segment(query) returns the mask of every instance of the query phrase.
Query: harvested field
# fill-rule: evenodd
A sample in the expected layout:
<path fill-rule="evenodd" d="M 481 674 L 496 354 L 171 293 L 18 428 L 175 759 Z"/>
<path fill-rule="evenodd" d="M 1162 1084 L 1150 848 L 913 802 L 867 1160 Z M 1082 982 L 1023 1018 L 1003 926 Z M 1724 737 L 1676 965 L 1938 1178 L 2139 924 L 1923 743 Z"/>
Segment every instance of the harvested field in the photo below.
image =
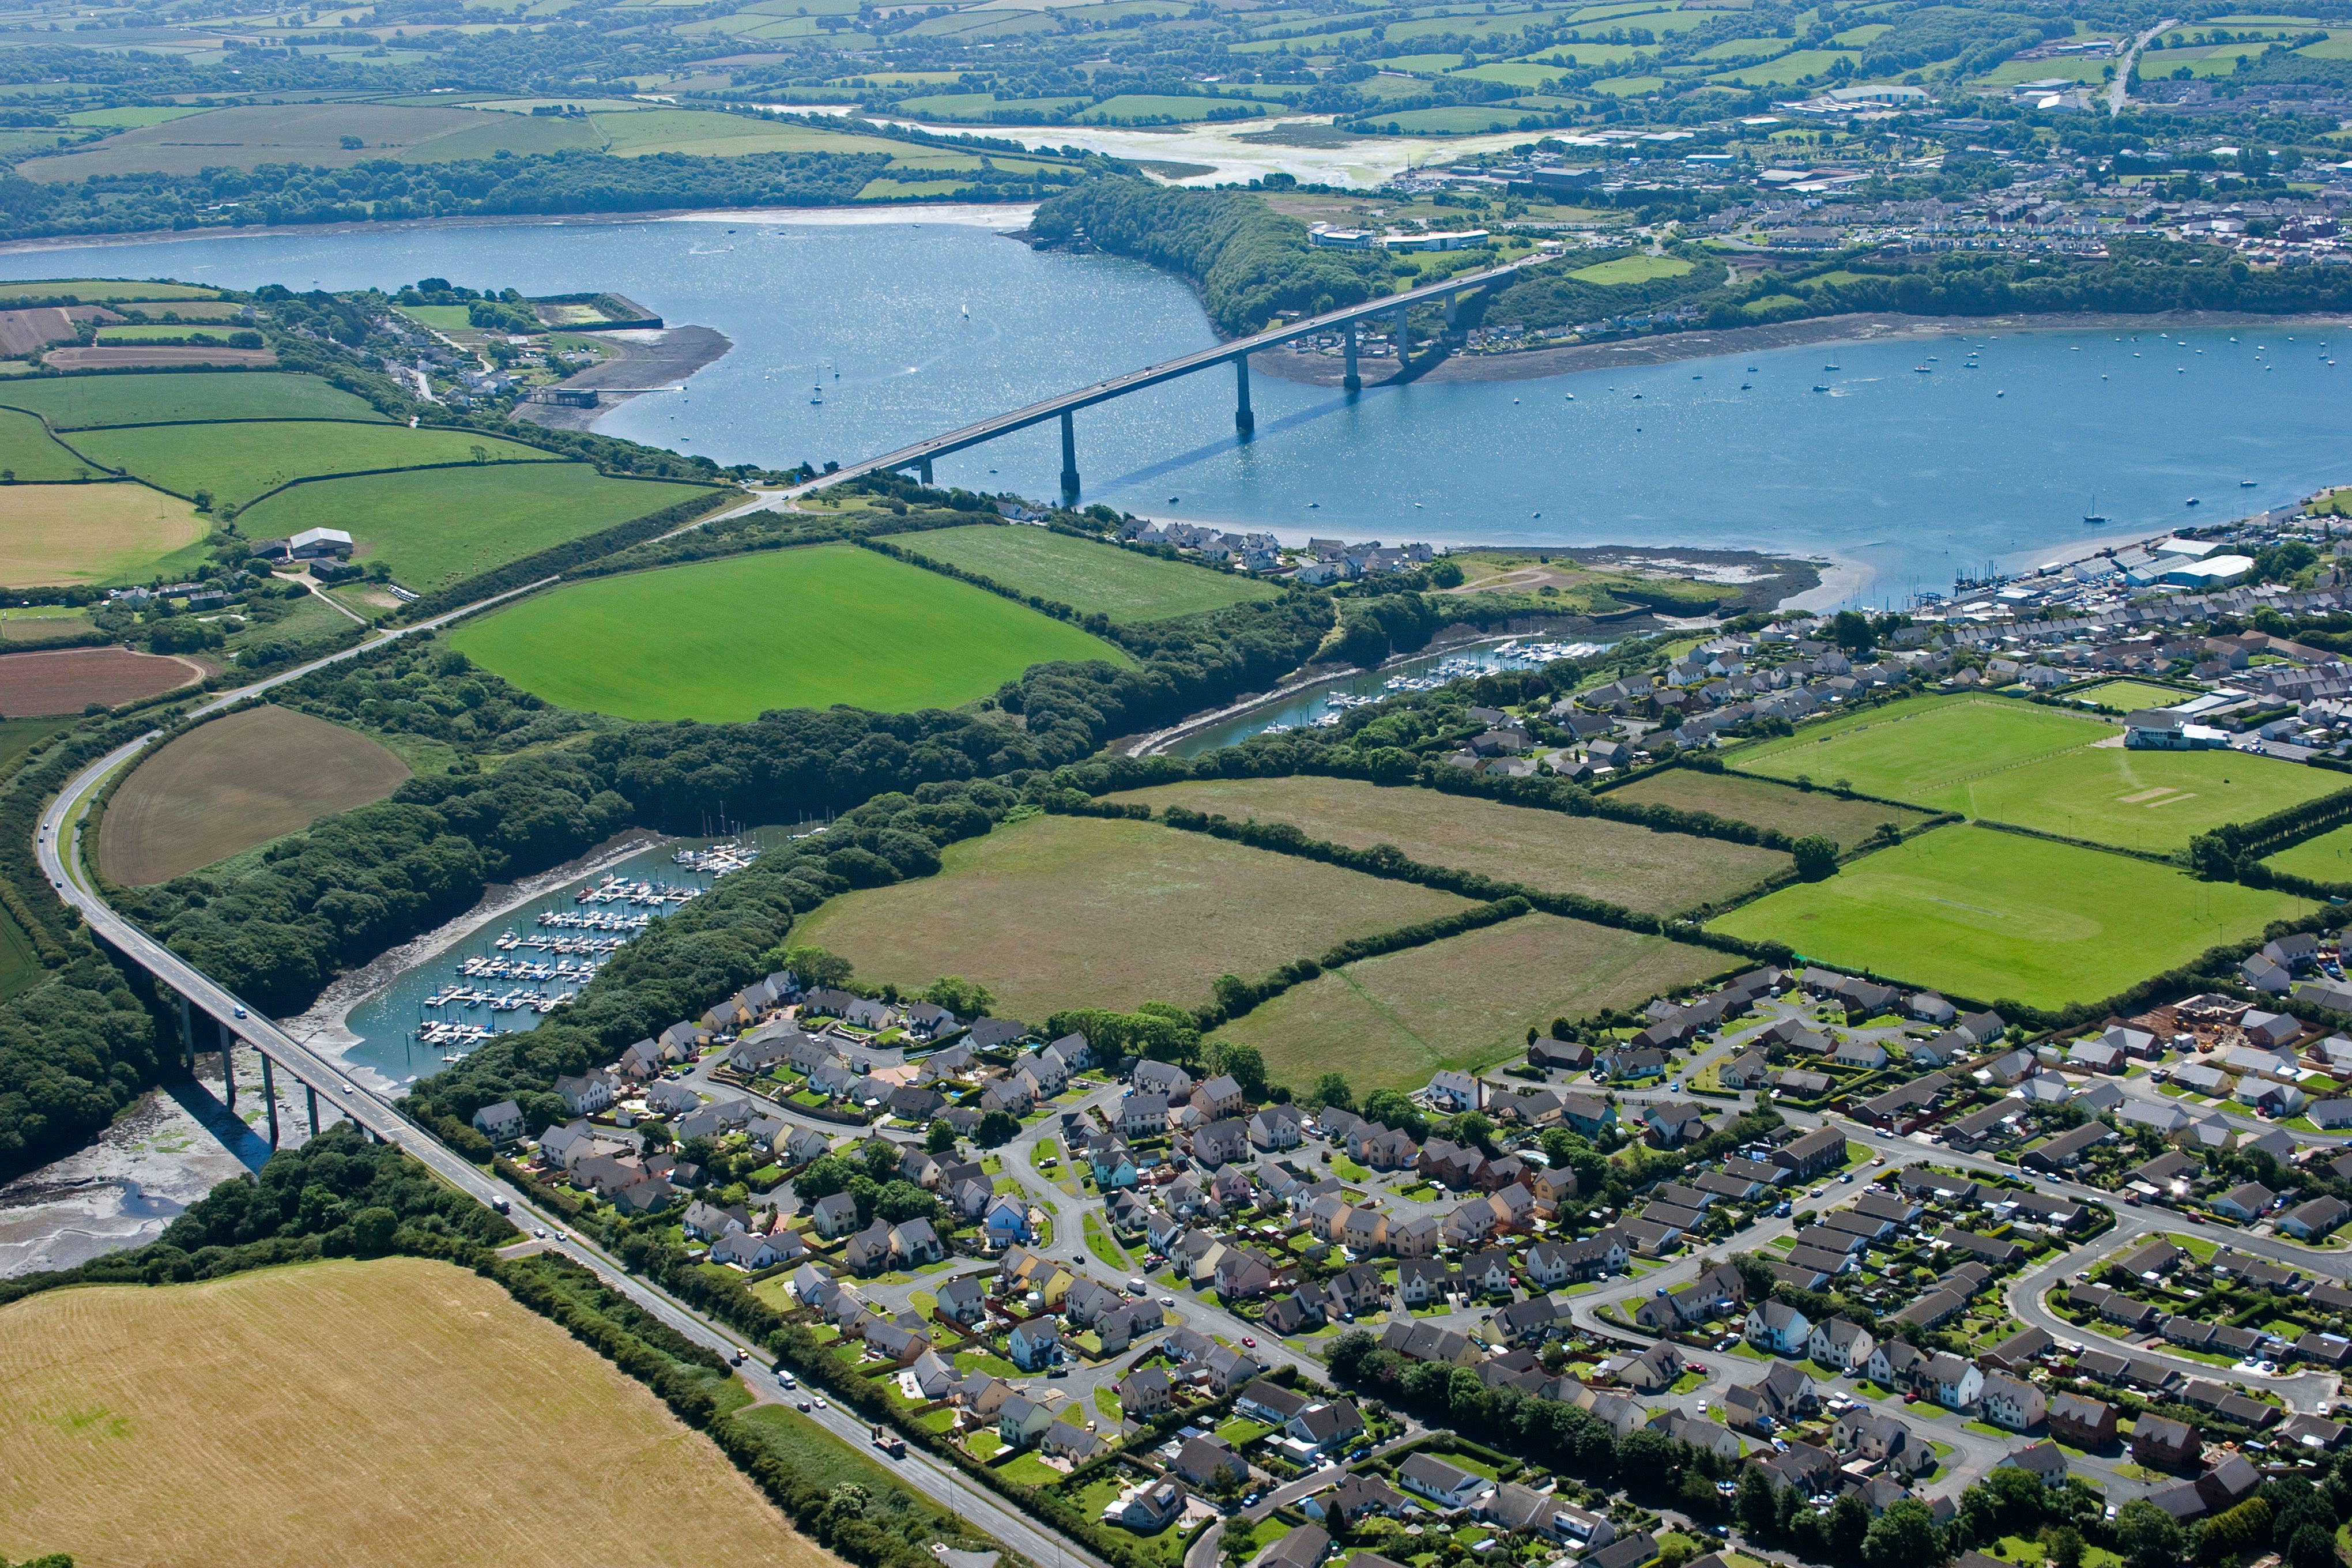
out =
<path fill-rule="evenodd" d="M 366 1565 L 392 1563 L 565 1567 L 584 1562 L 693 1565 L 735 1562 L 832 1568 L 839 1562 L 796 1534 L 709 1440 L 674 1418 L 650 1392 L 488 1280 L 437 1261 L 398 1258 L 262 1269 L 215 1281 L 155 1288 L 99 1287 L 47 1291 L 0 1310 L 0 1380 L 15 1418 L 0 1426 L 0 1554 L 12 1559 L 68 1546 L 81 1568 L 166 1563 Z"/>
<path fill-rule="evenodd" d="M 913 989 L 948 973 L 980 982 L 995 994 L 1001 1015 L 1041 1021 L 1057 1008 L 1087 1005 L 1127 1008 L 1148 999 L 1197 1005 L 1222 973 L 1257 977 L 1291 960 L 1317 954 L 1343 941 L 1407 926 L 1470 907 L 1468 901 L 1447 894 L 1135 821 L 1046 816 L 948 847 L 940 874 L 833 900 L 795 928 L 795 941 L 823 946 L 852 961 L 861 979 Z M 1019 941 L 1007 940 L 1017 910 Z"/>
<path fill-rule="evenodd" d="M 298 478 L 453 464 L 561 461 L 558 454 L 467 430 L 412 429 L 385 422 L 247 421 L 136 426 L 78 433 L 74 447 L 100 462 L 184 496 L 209 492 L 216 505 L 243 506 Z"/>
<path fill-rule="evenodd" d="M 1861 842 L 1885 824 L 1893 823 L 1906 832 L 1930 815 L 1906 807 L 1842 798 L 1826 791 L 1801 791 L 1791 786 L 1732 773 L 1708 773 L 1687 768 L 1676 768 L 1650 775 L 1607 793 L 1610 799 L 1703 812 L 1799 837 L 1818 833 L 1834 839 L 1843 850 Z"/>
<path fill-rule="evenodd" d="M 1710 928 L 1747 939 L 1780 941 L 1810 961 L 1859 969 L 1984 1004 L 2011 998 L 2047 1009 L 2105 998 L 2190 960 L 2211 945 L 2259 934 L 2269 921 L 2296 918 L 2314 906 L 2287 893 L 2195 879 L 2184 872 L 2134 858 L 1968 825 L 1955 824 L 1862 858 L 1824 880 L 1784 887 L 1710 923 Z"/>
<path fill-rule="evenodd" d="M 189 502 L 134 482 L 79 484 L 16 484 L 5 489 L 9 525 L 0 535 L 0 586 L 65 586 L 146 578 L 167 555 L 200 544 L 206 530 Z"/>
<path fill-rule="evenodd" d="M 1388 843 L 1415 860 L 1468 870 L 1550 891 L 1596 898 L 1647 913 L 1664 913 L 1716 903 L 1745 891 L 1792 863 L 1786 853 L 1638 826 L 1410 786 L 1382 787 L 1360 781 L 1301 775 L 1281 778 L 1192 781 L 1113 796 L 1163 808 L 1171 804 L 1233 818 L 1292 823 L 1310 837 L 1360 848 Z"/>
<path fill-rule="evenodd" d="M 324 816 L 383 799 L 411 776 L 409 768 L 392 752 L 359 732 L 285 708 L 265 706 L 210 721 L 169 742 L 134 770 L 110 800 L 99 837 L 99 868 L 116 884 L 133 887 L 157 884 L 303 827 Z"/>
<path fill-rule="evenodd" d="M 1218 1033 L 1259 1048 L 1271 1080 L 1305 1090 L 1324 1072 L 1340 1071 L 1359 1095 L 1380 1088 L 1418 1089 L 1440 1068 L 1479 1070 L 1524 1053 L 1527 1027 L 1611 1008 L 1636 1007 L 1663 990 L 1703 979 L 1734 965 L 1736 958 L 1709 949 L 1580 921 L 1537 914 L 1343 967 L 1275 998 Z"/>
<path fill-rule="evenodd" d="M 60 431 L 117 425 L 189 421 L 294 419 L 382 420 L 383 416 L 363 400 L 307 374 L 192 372 L 148 376 L 52 378 L 0 384 L 0 405 L 41 413 Z"/>
<path fill-rule="evenodd" d="M 0 714 L 12 718 L 79 713 L 91 701 L 111 706 L 175 689 L 200 679 L 203 672 L 191 661 L 131 652 L 116 647 L 0 655 Z"/>
<path fill-rule="evenodd" d="M 231 367 L 268 367 L 277 363 L 274 353 L 267 349 L 154 345 L 111 347 L 100 346 L 54 349 L 44 357 L 46 364 L 65 371 L 205 365 Z"/>

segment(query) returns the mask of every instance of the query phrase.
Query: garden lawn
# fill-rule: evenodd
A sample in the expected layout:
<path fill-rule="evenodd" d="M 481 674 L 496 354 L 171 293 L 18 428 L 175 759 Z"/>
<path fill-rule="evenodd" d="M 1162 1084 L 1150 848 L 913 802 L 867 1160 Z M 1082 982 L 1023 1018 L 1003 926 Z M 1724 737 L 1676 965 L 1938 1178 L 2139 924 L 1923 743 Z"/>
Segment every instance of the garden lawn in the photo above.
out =
<path fill-rule="evenodd" d="M 2110 721 L 2004 699 L 1931 697 L 1897 702 L 1738 752 L 1727 758 L 1740 772 L 1822 783 L 1843 780 L 1860 792 L 2084 839 L 2158 852 L 2184 847 L 2191 837 L 2224 823 L 2249 821 L 2344 787 L 2342 780 L 2296 764 L 2229 751 L 2168 752 L 2126 750 Z"/>
<path fill-rule="evenodd" d="M 1148 623 L 1276 596 L 1277 591 L 1269 584 L 1028 526 L 974 525 L 898 537 L 889 542 L 994 581 L 1007 587 L 1122 624 Z"/>
<path fill-rule="evenodd" d="M 1308 836 L 1362 849 L 1387 843 L 1417 861 L 1464 869 L 1553 892 L 1582 895 L 1650 913 L 1672 912 L 1733 898 L 1791 865 L 1786 853 L 1725 841 L 1666 833 L 1598 817 L 1584 817 L 1412 786 L 1384 787 L 1356 780 L 1295 774 L 1277 778 L 1192 781 L 1126 793 L 1111 798 L 1164 808 L 1172 805 L 1230 818 L 1293 824 Z"/>
<path fill-rule="evenodd" d="M 1652 773 L 1606 793 L 1608 799 L 1703 812 L 1764 828 L 1776 828 L 1797 837 L 1817 833 L 1833 838 L 1843 850 L 1856 846 L 1889 822 L 1906 831 L 1927 819 L 1927 813 L 1872 801 L 1843 798 L 1824 790 L 1803 791 L 1776 782 L 1728 773 L 1710 773 L 1689 768 L 1675 768 Z"/>
<path fill-rule="evenodd" d="M 2352 824 L 2336 828 L 2274 853 L 2264 859 L 2263 864 L 2275 870 L 2326 883 L 2352 883 Z"/>
<path fill-rule="evenodd" d="M 1418 1088 L 1440 1067 L 1477 1070 L 1524 1053 L 1527 1028 L 1612 1007 L 1635 1006 L 1661 991 L 1719 973 L 1737 960 L 1713 950 L 1578 921 L 1534 913 L 1430 944 L 1349 964 L 1278 995 L 1220 1030 L 1223 1037 L 1259 1049 L 1271 1081 L 1304 1089 L 1324 1072 L 1339 1071 L 1360 1095 L 1380 1088 Z"/>
<path fill-rule="evenodd" d="M 530 463 L 461 467 L 318 480 L 271 496 L 240 516 L 239 528 L 248 538 L 283 537 L 314 527 L 334 527 L 352 533 L 362 563 L 384 562 L 395 582 L 421 594 L 434 591 L 572 540 L 704 496 L 722 494 L 705 486 L 609 478 L 584 463 Z M 599 627 L 596 658 L 615 657 L 608 628 Z M 582 645 L 573 662 L 588 660 L 592 650 Z M 650 639 L 658 629 L 647 626 L 637 633 Z"/>
<path fill-rule="evenodd" d="M 1077 1006 L 1128 1008 L 1149 999 L 1199 1005 L 1223 973 L 1257 977 L 1297 957 L 1317 955 L 1340 942 L 1423 921 L 1471 907 L 1452 895 L 1145 823 L 1086 817 L 1045 816 L 1013 824 L 944 849 L 940 874 L 834 899 L 796 926 L 795 938 L 848 958 L 863 982 L 918 988 L 942 975 L 958 974 L 988 986 L 1003 1016 L 1043 1019 L 1058 1009 Z M 1019 940 L 1006 939 L 1012 911 L 1018 911 Z"/>
<path fill-rule="evenodd" d="M 208 492 L 218 505 L 241 507 L 298 478 L 449 464 L 562 461 L 556 454 L 471 431 L 420 429 L 382 423 L 310 421 L 254 421 L 214 424 L 150 426 L 78 433 L 75 447 L 97 461 L 182 496 Z"/>
<path fill-rule="evenodd" d="M 750 554 L 719 561 L 597 579 L 556 590 L 465 626 L 452 637 L 456 647 L 508 679 L 561 705 L 628 718 L 740 721 L 772 710 L 849 705 L 890 711 L 953 707 L 984 697 L 1035 663 L 1093 659 L 1128 663 L 1123 652 L 1080 629 L 983 590 L 852 545 L 828 545 Z"/>
<path fill-rule="evenodd" d="M 383 416 L 362 399 L 313 376 L 294 374 L 243 372 L 68 376 L 11 383 L 0 388 L 0 404 L 45 415 L 60 430 L 154 422 L 286 419 L 375 420 Z"/>
<path fill-rule="evenodd" d="M 1730 936 L 1784 942 L 1802 959 L 1880 973 L 1978 1001 L 2013 999 L 2045 1008 L 2105 997 L 2188 961 L 2212 945 L 2258 933 L 2268 921 L 2302 914 L 2310 904 L 2284 893 L 2195 879 L 2184 873 L 2131 858 L 1966 825 L 1945 827 L 1852 863 L 1826 880 L 1786 887 L 1710 923 Z"/>

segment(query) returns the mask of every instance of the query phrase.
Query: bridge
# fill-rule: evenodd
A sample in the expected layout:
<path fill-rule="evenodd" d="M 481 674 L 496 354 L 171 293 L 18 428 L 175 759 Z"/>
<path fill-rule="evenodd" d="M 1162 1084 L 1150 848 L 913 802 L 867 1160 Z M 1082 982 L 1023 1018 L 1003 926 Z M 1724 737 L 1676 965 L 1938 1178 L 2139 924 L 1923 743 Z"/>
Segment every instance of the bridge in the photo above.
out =
<path fill-rule="evenodd" d="M 1074 416 L 1078 411 L 1221 364 L 1232 364 L 1236 381 L 1235 427 L 1244 439 L 1254 431 L 1248 363 L 1251 353 L 1344 328 L 1345 388 L 1360 390 L 1359 334 L 1364 321 L 1393 315 L 1392 339 L 1401 363 L 1409 350 L 1408 315 L 1416 305 L 1442 305 L 1447 328 L 1454 326 L 1463 297 L 1498 289 L 1528 266 L 1553 258 L 1549 253 L 1539 252 L 1512 261 L 1291 323 L 1081 387 L 858 462 L 835 468 L 784 493 L 787 500 L 869 473 L 915 469 L 924 483 L 931 483 L 934 460 L 1053 419 L 1059 419 L 1062 448 L 1061 488 L 1066 500 L 1076 500 L 1079 488 Z"/>

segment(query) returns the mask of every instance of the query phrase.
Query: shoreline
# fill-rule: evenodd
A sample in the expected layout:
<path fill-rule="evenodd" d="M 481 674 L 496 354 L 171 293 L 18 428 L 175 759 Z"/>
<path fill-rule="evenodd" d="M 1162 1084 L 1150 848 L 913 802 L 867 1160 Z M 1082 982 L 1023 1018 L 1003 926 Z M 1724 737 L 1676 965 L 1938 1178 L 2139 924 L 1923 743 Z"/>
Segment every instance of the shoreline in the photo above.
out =
<path fill-rule="evenodd" d="M 1365 368 L 1386 366 L 1387 375 L 1363 375 L 1364 389 L 1411 383 L 1507 382 L 1793 348 L 1913 341 L 1983 332 L 2139 331 L 2204 328 L 2216 330 L 2254 322 L 2282 330 L 2308 327 L 2352 329 L 2352 315 L 2316 313 L 2284 315 L 2187 310 L 2142 314 L 2100 313 L 2070 315 L 1918 316 L 1875 312 L 1853 312 L 1755 327 L 1692 330 L 1610 342 L 1476 355 L 1450 354 L 1415 374 L 1400 374 L 1392 361 L 1361 361 Z M 1299 354 L 1276 350 L 1251 354 L 1252 369 L 1293 384 L 1338 387 L 1345 377 L 1340 355 Z"/>
<path fill-rule="evenodd" d="M 600 396 L 593 407 L 575 407 L 549 403 L 519 402 L 508 418 L 546 428 L 584 431 L 639 395 L 683 390 L 688 378 L 724 358 L 735 345 L 722 331 L 700 325 L 688 324 L 658 329 L 629 329 L 578 334 L 593 338 L 611 350 L 611 356 L 541 390 L 594 390 Z M 649 379 L 677 384 L 659 386 L 635 385 Z"/>
<path fill-rule="evenodd" d="M 365 1041 L 346 1027 L 348 1015 L 388 987 L 404 973 L 453 949 L 477 928 L 578 878 L 594 874 L 621 860 L 671 841 L 666 836 L 631 827 L 564 864 L 515 883 L 488 886 L 474 906 L 440 926 L 378 955 L 366 965 L 335 979 L 303 1014 L 278 1022 L 302 1045 L 335 1061 L 347 1075 L 369 1082 L 371 1089 L 395 1090 L 401 1087 L 372 1068 L 352 1063 L 348 1053 Z"/>

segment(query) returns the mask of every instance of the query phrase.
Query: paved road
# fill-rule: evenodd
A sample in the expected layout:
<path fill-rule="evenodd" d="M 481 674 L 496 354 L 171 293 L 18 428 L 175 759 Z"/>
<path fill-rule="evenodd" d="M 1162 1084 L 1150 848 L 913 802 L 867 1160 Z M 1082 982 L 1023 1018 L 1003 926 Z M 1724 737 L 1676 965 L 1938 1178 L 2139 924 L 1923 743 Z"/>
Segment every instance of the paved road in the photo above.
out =
<path fill-rule="evenodd" d="M 2167 18 L 2137 37 L 2125 57 L 2118 64 L 2116 77 L 2107 86 L 2105 92 L 2106 106 L 2110 115 L 2120 115 L 2127 100 L 2127 87 L 2132 73 L 2141 54 L 2151 41 L 2170 28 L 2179 25 L 2178 19 Z"/>

